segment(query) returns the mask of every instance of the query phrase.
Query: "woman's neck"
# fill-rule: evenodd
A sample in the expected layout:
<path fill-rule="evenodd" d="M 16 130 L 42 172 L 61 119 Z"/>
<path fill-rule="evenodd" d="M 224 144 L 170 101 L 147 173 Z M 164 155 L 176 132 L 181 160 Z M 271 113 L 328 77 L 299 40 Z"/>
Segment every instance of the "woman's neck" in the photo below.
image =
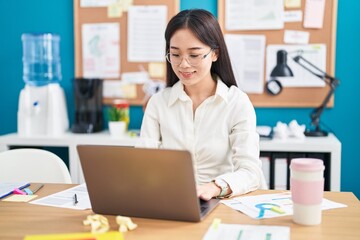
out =
<path fill-rule="evenodd" d="M 192 99 L 193 105 L 193 110 L 195 113 L 196 108 L 204 101 L 209 97 L 214 95 L 216 91 L 217 81 L 213 80 L 210 74 L 208 79 L 202 81 L 195 85 L 189 86 L 185 86 L 184 89 L 188 96 Z"/>

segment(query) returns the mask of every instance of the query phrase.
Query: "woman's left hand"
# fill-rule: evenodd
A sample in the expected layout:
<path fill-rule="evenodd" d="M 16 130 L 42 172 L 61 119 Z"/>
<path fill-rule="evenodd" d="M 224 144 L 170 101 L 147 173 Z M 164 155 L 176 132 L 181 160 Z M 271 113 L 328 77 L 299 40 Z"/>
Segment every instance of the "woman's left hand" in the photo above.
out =
<path fill-rule="evenodd" d="M 198 185 L 197 187 L 197 191 L 198 197 L 202 199 L 207 201 L 214 197 L 218 196 L 220 194 L 221 190 L 220 188 L 216 186 L 214 182 L 210 182 L 202 185 Z"/>

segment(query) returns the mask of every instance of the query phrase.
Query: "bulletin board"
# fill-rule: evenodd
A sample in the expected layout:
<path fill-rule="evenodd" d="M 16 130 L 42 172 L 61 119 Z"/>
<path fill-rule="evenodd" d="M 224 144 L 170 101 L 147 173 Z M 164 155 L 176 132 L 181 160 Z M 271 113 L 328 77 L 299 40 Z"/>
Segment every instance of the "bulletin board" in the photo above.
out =
<path fill-rule="evenodd" d="M 139 72 L 139 65 L 143 66 L 144 70 L 148 70 L 148 62 L 129 62 L 127 57 L 128 37 L 127 12 L 123 12 L 122 17 L 108 18 L 108 7 L 80 7 L 81 0 L 74 0 L 74 24 L 75 46 L 75 77 L 83 77 L 82 42 L 82 33 L 81 35 L 82 24 L 91 23 L 120 23 L 120 74 L 124 72 Z M 167 14 L 168 22 L 179 10 L 179 0 L 133 0 L 133 5 L 163 5 L 167 6 Z M 136 98 L 131 98 L 127 99 L 131 105 L 142 105 L 144 102 L 144 93 L 142 88 L 142 84 L 136 84 Z M 116 99 L 110 98 L 104 98 L 104 104 L 111 104 Z M 104 81 L 111 80 L 117 80 L 115 79 L 106 79 L 105 77 Z M 166 72 L 164 78 L 160 80 L 165 80 Z"/>
<path fill-rule="evenodd" d="M 284 36 L 284 30 L 296 30 L 309 32 L 310 34 L 309 44 L 313 43 L 326 45 L 326 72 L 330 75 L 334 76 L 335 70 L 335 59 L 337 8 L 337 0 L 326 0 L 323 25 L 323 28 L 319 29 L 303 28 L 303 21 L 299 22 L 284 22 L 284 29 L 272 30 L 230 31 L 225 29 L 225 0 L 218 0 L 218 19 L 221 27 L 224 34 L 257 34 L 266 36 L 266 45 L 273 44 L 286 44 L 283 42 Z M 323 101 L 329 90 L 329 86 L 321 87 L 284 87 L 279 95 L 270 95 L 265 91 L 266 75 L 266 68 L 264 71 L 264 92 L 261 94 L 248 94 L 254 106 L 259 107 L 318 107 Z M 302 10 L 304 19 L 305 0 L 301 0 L 301 8 L 285 8 L 285 11 L 292 10 Z M 334 107 L 334 98 L 332 97 L 327 107 Z M 265 48 L 265 62 L 266 60 L 266 47 Z M 266 62 L 264 66 L 266 67 Z"/>

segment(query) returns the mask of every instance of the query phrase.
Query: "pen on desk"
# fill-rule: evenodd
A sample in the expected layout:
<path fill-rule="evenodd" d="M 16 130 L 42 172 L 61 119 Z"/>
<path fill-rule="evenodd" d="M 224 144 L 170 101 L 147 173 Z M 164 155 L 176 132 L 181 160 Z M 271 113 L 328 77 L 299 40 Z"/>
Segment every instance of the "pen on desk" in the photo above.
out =
<path fill-rule="evenodd" d="M 77 194 L 74 194 L 74 205 L 76 205 L 78 203 Z"/>

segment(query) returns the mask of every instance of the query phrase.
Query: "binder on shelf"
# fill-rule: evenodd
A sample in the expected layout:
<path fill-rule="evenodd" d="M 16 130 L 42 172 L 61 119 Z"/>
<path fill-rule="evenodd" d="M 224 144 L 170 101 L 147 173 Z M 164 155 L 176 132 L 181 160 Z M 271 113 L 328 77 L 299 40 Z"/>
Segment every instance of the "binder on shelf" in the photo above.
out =
<path fill-rule="evenodd" d="M 270 184 L 270 156 L 261 156 L 260 159 L 262 163 L 262 168 L 266 182 L 266 183 L 269 188 Z"/>
<path fill-rule="evenodd" d="M 287 188 L 287 166 L 288 168 L 287 159 L 285 158 L 279 158 L 275 160 L 275 185 L 275 189 L 278 190 L 286 190 Z"/>

